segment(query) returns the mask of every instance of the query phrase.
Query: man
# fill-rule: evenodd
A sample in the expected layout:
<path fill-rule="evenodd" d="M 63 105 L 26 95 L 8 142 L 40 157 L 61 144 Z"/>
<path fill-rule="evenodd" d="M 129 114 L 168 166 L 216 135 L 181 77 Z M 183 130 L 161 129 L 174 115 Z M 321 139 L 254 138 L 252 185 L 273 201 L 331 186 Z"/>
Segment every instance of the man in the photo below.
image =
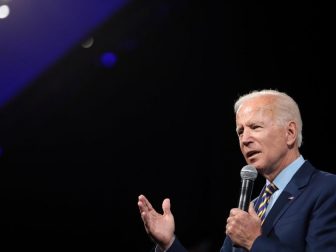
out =
<path fill-rule="evenodd" d="M 237 208 L 231 209 L 226 226 L 226 237 L 220 252 L 237 251 L 256 251 L 260 252 L 293 251 L 297 252 L 302 251 L 327 252 L 336 251 L 336 176 L 332 174 L 315 169 L 309 161 L 305 161 L 299 150 L 302 143 L 302 121 L 298 106 L 294 100 L 285 93 L 274 90 L 264 90 L 260 91 L 254 91 L 239 98 L 234 105 L 234 109 L 236 116 L 236 130 L 238 135 L 241 151 L 247 163 L 255 167 L 260 175 L 266 179 L 266 184 L 260 195 L 250 205 L 248 212 Z M 140 194 L 138 202 L 141 215 L 146 231 L 157 244 L 156 251 L 180 252 L 186 250 L 174 235 L 174 219 L 170 209 L 170 199 L 165 199 L 162 204 L 163 214 L 158 213 L 144 196 Z"/>

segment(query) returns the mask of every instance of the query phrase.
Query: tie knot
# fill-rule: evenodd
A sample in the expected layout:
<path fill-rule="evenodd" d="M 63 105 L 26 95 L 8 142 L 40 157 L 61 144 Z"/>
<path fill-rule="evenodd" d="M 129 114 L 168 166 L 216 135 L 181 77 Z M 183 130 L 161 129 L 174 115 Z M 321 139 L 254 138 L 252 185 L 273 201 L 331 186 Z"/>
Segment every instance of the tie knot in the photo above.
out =
<path fill-rule="evenodd" d="M 272 195 L 277 189 L 278 191 L 278 189 L 275 184 L 271 183 L 269 184 L 268 184 L 265 190 L 266 193 L 270 195 Z"/>

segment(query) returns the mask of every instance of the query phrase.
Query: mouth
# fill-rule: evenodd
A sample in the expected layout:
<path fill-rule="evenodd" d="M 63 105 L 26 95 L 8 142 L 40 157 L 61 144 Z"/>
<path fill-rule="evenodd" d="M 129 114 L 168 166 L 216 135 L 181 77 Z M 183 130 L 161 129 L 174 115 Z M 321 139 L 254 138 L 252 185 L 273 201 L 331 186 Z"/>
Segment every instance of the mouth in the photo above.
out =
<path fill-rule="evenodd" d="M 246 153 L 246 157 L 249 158 L 250 158 L 255 155 L 261 152 L 257 151 L 253 150 L 254 151 L 249 151 Z"/>

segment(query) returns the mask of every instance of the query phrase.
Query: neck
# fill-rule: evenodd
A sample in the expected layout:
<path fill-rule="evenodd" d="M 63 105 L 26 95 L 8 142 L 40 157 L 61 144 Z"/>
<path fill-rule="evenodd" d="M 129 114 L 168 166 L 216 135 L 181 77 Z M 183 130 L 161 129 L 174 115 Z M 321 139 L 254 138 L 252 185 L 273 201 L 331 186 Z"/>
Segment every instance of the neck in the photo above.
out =
<path fill-rule="evenodd" d="M 299 151 L 298 150 L 290 153 L 285 157 L 277 164 L 275 166 L 265 170 L 264 174 L 262 174 L 268 181 L 272 182 L 277 176 L 277 175 L 292 163 L 301 155 Z"/>

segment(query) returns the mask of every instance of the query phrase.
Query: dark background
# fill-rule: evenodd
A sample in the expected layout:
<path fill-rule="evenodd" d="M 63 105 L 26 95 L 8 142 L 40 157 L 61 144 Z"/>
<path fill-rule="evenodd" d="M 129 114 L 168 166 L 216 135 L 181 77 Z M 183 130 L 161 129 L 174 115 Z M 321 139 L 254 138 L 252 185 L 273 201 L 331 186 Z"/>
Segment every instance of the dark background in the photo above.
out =
<path fill-rule="evenodd" d="M 290 1 L 271 3 L 267 2 L 245 3 L 234 1 L 223 3 L 206 3 L 199 1 L 135 1 L 92 31 L 95 43 L 91 49 L 82 49 L 80 41 L 65 55 L 34 79 L 26 89 L 1 108 L 0 121 L 0 179 L 3 240 L 13 247 L 20 246 L 47 251 L 54 249 L 87 249 L 113 251 L 149 251 L 152 245 L 144 230 L 137 206 L 137 196 L 144 193 L 160 212 L 163 198 L 170 197 L 176 224 L 176 234 L 190 251 L 219 251 L 225 234 L 225 223 L 229 210 L 237 205 L 240 183 L 239 171 L 245 164 L 240 152 L 235 131 L 233 104 L 239 95 L 254 89 L 273 88 L 286 92 L 297 100 L 302 111 L 303 123 L 303 138 L 302 155 L 320 169 L 335 172 L 330 164 L 335 138 L 331 122 L 334 105 L 333 96 L 323 70 L 329 49 L 324 40 L 323 32 L 326 24 L 322 21 L 323 11 L 318 4 L 310 2 L 301 4 Z M 119 57 L 114 67 L 104 67 L 97 58 L 103 51 L 114 51 Z M 253 195 L 257 195 L 264 181 L 258 177 Z"/>

